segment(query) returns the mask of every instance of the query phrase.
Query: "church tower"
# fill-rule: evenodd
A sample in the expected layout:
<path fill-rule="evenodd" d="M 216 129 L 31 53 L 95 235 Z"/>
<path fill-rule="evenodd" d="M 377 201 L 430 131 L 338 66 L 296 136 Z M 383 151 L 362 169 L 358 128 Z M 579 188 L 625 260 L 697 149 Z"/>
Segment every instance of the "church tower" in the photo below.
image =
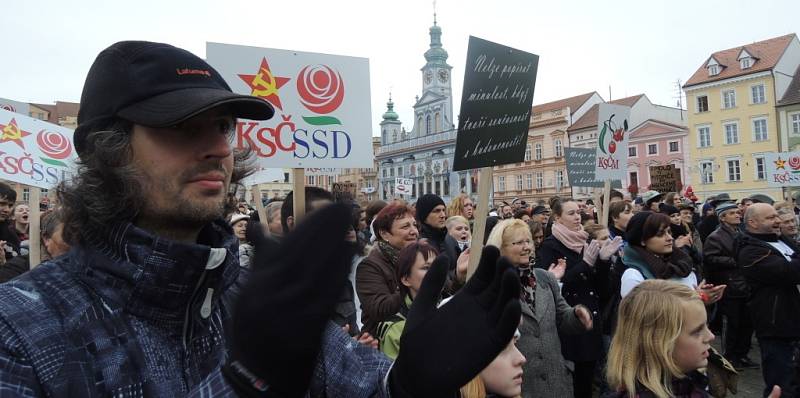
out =
<path fill-rule="evenodd" d="M 394 104 L 391 98 L 391 93 L 387 104 L 387 110 L 383 115 L 383 119 L 380 124 L 381 132 L 381 144 L 384 145 L 390 144 L 398 141 L 402 139 L 401 135 L 402 133 L 401 122 L 397 113 L 393 110 Z"/>
<path fill-rule="evenodd" d="M 447 64 L 448 53 L 442 46 L 441 38 L 442 32 L 441 27 L 437 26 L 436 15 L 434 12 L 434 24 L 429 28 L 430 40 L 430 47 L 425 53 L 426 64 L 421 68 L 422 78 L 422 95 L 414 105 L 415 121 L 412 135 L 415 137 L 420 137 L 435 134 L 454 129 L 451 81 L 451 66 Z"/>

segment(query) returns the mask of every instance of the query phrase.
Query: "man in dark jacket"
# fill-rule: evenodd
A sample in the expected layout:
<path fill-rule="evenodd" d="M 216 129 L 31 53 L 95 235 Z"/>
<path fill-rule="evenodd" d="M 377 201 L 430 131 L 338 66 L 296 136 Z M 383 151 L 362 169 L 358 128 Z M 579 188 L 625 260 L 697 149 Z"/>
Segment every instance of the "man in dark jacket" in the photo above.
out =
<path fill-rule="evenodd" d="M 521 315 L 517 274 L 490 249 L 483 251 L 482 261 L 470 282 L 446 307 L 436 309 L 435 302 L 448 270 L 439 258 L 433 263 L 411 310 L 403 339 L 404 349 L 393 364 L 374 349 L 356 343 L 329 319 L 346 282 L 354 249 L 344 241 L 353 210 L 342 204 L 332 204 L 310 214 L 273 251 L 257 241 L 255 262 L 249 271 L 238 265 L 238 240 L 222 218 L 228 194 L 252 169 L 233 147 L 237 117 L 264 121 L 275 113 L 271 105 L 261 98 L 234 94 L 220 74 L 199 56 L 163 43 L 119 42 L 102 51 L 90 69 L 83 91 L 74 144 L 81 161 L 73 179 L 58 189 L 64 209 L 65 238 L 73 249 L 0 286 L 0 395 L 20 397 L 237 397 L 319 397 L 416 397 L 433 388 L 433 396 L 450 396 L 491 362 L 511 339 Z M 504 282 L 501 290 L 495 270 Z"/>
<path fill-rule="evenodd" d="M 725 203 L 718 206 L 715 210 L 720 221 L 719 227 L 708 236 L 704 249 L 704 264 L 708 282 L 717 285 L 727 285 L 724 297 L 720 300 L 721 315 L 728 319 L 723 331 L 725 345 L 724 350 L 724 356 L 738 369 L 759 367 L 748 358 L 748 353 L 750 349 L 753 329 L 747 306 L 750 290 L 735 257 L 734 250 L 741 222 L 741 217 L 738 207 L 732 203 Z"/>
<path fill-rule="evenodd" d="M 800 346 L 800 293 L 797 286 L 800 282 L 800 249 L 792 242 L 779 238 L 780 222 L 777 211 L 767 203 L 757 203 L 750 206 L 745 214 L 746 231 L 739 239 L 737 258 L 746 279 L 752 291 L 752 298 L 749 304 L 755 330 L 761 352 L 762 372 L 766 386 L 764 396 L 768 394 L 774 385 L 780 386 L 784 397 L 798 397 L 798 350 Z"/>
<path fill-rule="evenodd" d="M 419 228 L 419 235 L 420 239 L 428 239 L 433 246 L 441 253 L 445 253 L 445 239 L 447 235 L 446 222 L 446 206 L 442 198 L 434 194 L 425 194 L 419 198 L 416 204 L 416 217 Z"/>
<path fill-rule="evenodd" d="M 5 263 L 5 260 L 10 260 L 18 255 L 20 251 L 19 247 L 20 243 L 18 236 L 12 232 L 13 224 L 11 220 L 12 212 L 17 196 L 16 191 L 7 184 L 0 182 L 0 241 L 6 242 L 0 248 L 4 250 L 5 259 L 0 260 L 0 264 Z"/>

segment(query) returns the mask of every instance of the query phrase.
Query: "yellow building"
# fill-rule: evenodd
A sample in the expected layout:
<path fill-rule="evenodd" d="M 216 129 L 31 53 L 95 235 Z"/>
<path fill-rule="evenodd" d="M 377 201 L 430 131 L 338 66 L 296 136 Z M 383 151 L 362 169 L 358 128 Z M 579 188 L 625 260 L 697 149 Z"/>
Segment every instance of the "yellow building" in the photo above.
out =
<path fill-rule="evenodd" d="M 684 87 L 688 107 L 689 149 L 691 160 L 689 169 L 694 190 L 700 200 L 721 193 L 727 193 L 737 199 L 757 193 L 766 193 L 778 201 L 783 197 L 781 189 L 767 187 L 764 154 L 783 150 L 777 127 L 778 119 L 775 107 L 777 102 L 785 93 L 800 62 L 800 43 L 795 33 L 713 53 L 688 80 Z"/>

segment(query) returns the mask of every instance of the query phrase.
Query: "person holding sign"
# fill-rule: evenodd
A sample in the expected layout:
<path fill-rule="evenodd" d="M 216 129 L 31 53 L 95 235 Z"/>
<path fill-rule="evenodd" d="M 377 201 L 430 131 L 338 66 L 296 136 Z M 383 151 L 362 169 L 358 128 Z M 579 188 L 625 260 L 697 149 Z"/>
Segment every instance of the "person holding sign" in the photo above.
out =
<path fill-rule="evenodd" d="M 119 395 L 158 397 L 299 397 L 393 397 L 450 396 L 487 366 L 507 345 L 520 321 L 519 290 L 512 267 L 486 250 L 473 278 L 445 308 L 434 307 L 447 275 L 446 263 L 434 261 L 411 308 L 402 338 L 403 349 L 394 364 L 376 350 L 355 342 L 329 318 L 345 286 L 355 247 L 344 240 L 352 224 L 352 208 L 342 204 L 330 204 L 312 212 L 276 245 L 262 236 L 254 237 L 255 255 L 251 271 L 238 265 L 237 239 L 223 217 L 227 195 L 251 170 L 246 158 L 231 149 L 236 118 L 263 120 L 272 117 L 275 109 L 261 98 L 234 94 L 216 70 L 192 53 L 166 44 L 146 42 L 118 42 L 100 53 L 89 71 L 83 92 L 74 145 L 81 159 L 75 177 L 57 189 L 64 211 L 65 238 L 73 249 L 0 286 L 0 387 L 10 395 L 26 397 L 103 397 Z"/>

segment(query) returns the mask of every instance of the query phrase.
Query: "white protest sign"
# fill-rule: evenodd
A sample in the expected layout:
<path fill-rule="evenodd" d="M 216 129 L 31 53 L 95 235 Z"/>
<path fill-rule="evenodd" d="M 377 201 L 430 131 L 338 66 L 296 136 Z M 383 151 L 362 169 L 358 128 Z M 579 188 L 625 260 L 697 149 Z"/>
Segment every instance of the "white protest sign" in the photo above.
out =
<path fill-rule="evenodd" d="M 69 129 L 16 113 L 0 109 L 0 178 L 32 186 L 43 188 L 51 188 L 63 181 L 70 178 L 74 170 L 74 162 L 78 158 L 72 143 L 73 137 L 73 131 Z"/>
<path fill-rule="evenodd" d="M 782 153 L 765 153 L 764 157 L 766 165 L 766 175 L 769 187 L 783 187 L 800 186 L 800 152 L 786 152 Z"/>
<path fill-rule="evenodd" d="M 601 103 L 599 107 L 598 118 L 598 138 L 596 151 L 595 180 L 615 180 L 626 181 L 629 129 L 633 126 L 629 126 L 630 107 L 611 104 Z"/>
<path fill-rule="evenodd" d="M 0 98 L 0 109 L 1 109 L 21 114 L 24 116 L 29 116 L 30 110 L 30 104 L 26 103 L 15 101 L 3 98 Z"/>
<path fill-rule="evenodd" d="M 411 195 L 412 193 L 413 180 L 405 178 L 395 178 L 395 193 L 402 195 Z"/>
<path fill-rule="evenodd" d="M 305 168 L 305 176 L 336 176 L 340 174 L 340 169 L 336 168 Z"/>
<path fill-rule="evenodd" d="M 259 97 L 272 104 L 276 115 L 269 121 L 238 120 L 234 145 L 238 148 L 252 146 L 260 166 L 284 168 L 330 167 L 361 168 L 373 167 L 373 157 L 368 58 L 362 58 L 214 43 L 207 43 L 206 59 L 223 77 L 235 92 Z"/>

